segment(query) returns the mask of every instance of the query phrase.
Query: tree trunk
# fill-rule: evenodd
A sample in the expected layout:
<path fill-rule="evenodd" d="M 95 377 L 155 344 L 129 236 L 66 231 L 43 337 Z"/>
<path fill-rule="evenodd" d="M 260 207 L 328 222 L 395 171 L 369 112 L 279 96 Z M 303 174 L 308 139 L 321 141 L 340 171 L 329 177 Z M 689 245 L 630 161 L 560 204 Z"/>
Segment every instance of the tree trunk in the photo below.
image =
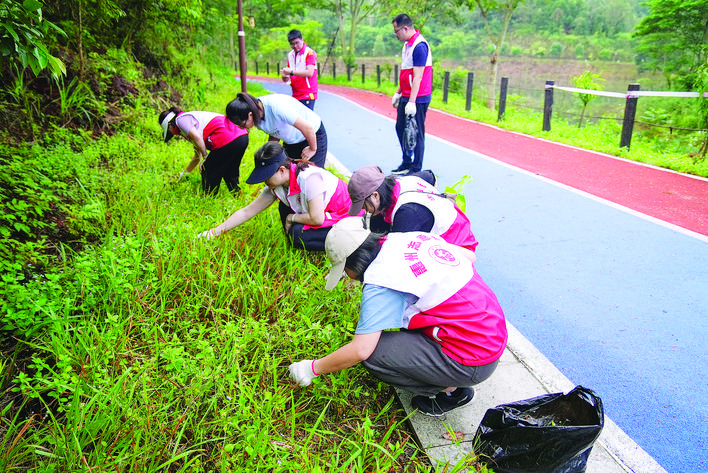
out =
<path fill-rule="evenodd" d="M 229 28 L 229 44 L 231 67 L 235 69 L 238 69 L 237 64 L 237 58 L 235 52 L 236 47 L 235 44 L 234 37 L 233 28 Z"/>
<path fill-rule="evenodd" d="M 341 50 L 341 54 L 343 57 L 346 56 L 346 46 L 344 38 L 344 29 L 343 6 L 341 0 L 337 0 L 335 3 L 335 11 L 338 23 L 339 29 L 339 39 Z"/>
<path fill-rule="evenodd" d="M 475 0 L 476 5 L 479 7 L 485 26 L 489 38 L 494 47 L 494 52 L 490 60 L 490 72 L 488 80 L 488 86 L 487 107 L 493 110 L 495 109 L 495 87 L 498 68 L 497 53 L 501 52 L 514 10 L 522 0 L 506 0 L 503 2 L 494 2 L 491 4 L 487 4 L 481 0 Z M 490 13 L 501 14 L 502 18 L 499 34 L 495 35 L 490 25 L 489 18 Z"/>
<path fill-rule="evenodd" d="M 582 109 L 581 112 L 578 125 L 578 128 L 581 128 L 584 116 L 584 115 L 586 111 L 587 104 L 585 104 Z"/>
<path fill-rule="evenodd" d="M 83 2 L 79 0 L 78 5 L 78 40 L 79 62 L 79 74 L 80 80 L 83 80 L 85 68 L 85 64 L 84 51 L 82 39 L 83 35 Z"/>
<path fill-rule="evenodd" d="M 708 154 L 708 133 L 699 151 L 698 155 L 702 160 L 706 159 L 706 155 Z"/>
<path fill-rule="evenodd" d="M 490 60 L 490 64 L 489 75 L 487 85 L 487 107 L 491 110 L 495 110 L 495 90 L 497 74 L 498 70 L 498 66 L 496 54 L 494 54 Z"/>

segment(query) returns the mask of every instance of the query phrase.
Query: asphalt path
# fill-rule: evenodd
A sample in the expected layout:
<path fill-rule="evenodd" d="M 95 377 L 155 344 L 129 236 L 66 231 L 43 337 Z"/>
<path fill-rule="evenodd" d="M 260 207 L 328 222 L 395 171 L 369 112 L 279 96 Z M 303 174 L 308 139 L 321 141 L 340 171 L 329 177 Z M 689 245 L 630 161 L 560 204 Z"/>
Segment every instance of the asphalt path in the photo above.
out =
<path fill-rule="evenodd" d="M 550 179 L 550 173 L 527 170 L 522 162 L 510 164 L 431 135 L 431 129 L 449 130 L 458 125 L 461 134 L 484 136 L 489 128 L 467 121 L 453 125 L 429 114 L 424 167 L 436 171 L 440 188 L 452 184 L 465 174 L 474 177 L 464 190 L 473 231 L 479 242 L 477 269 L 497 295 L 509 321 L 572 382 L 595 390 L 604 402 L 606 414 L 669 472 L 693 472 L 708 469 L 708 377 L 708 237 L 685 227 L 690 225 L 660 217 L 669 205 L 662 202 L 655 214 L 639 212 L 627 199 L 620 204 L 598 191 L 577 189 L 563 182 L 561 174 L 575 168 L 568 160 L 573 150 L 534 139 L 534 157 L 564 163 Z M 391 121 L 392 110 L 380 104 L 364 107 L 339 95 L 321 91 L 315 109 L 327 127 L 330 152 L 351 171 L 368 164 L 377 164 L 388 172 L 400 163 L 400 150 Z M 641 177 L 647 167 L 636 164 L 616 171 L 605 164 L 594 172 Z M 263 84 L 274 92 L 289 93 L 289 87 L 268 80 Z M 708 197 L 708 181 L 699 181 L 697 202 Z M 698 206 L 693 220 L 706 219 L 708 209 Z M 680 205 L 667 211 L 686 219 Z M 510 141 L 520 135 L 504 132 Z M 681 180 L 687 176 L 671 173 Z"/>

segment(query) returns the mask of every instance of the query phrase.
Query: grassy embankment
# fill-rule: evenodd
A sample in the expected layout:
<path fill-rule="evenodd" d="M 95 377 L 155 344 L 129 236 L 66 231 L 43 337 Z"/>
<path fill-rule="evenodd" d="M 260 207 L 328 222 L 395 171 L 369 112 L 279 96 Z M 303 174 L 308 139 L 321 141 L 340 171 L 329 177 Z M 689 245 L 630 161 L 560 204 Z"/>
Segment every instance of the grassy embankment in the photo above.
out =
<path fill-rule="evenodd" d="M 168 104 L 142 99 L 116 136 L 94 139 L 55 129 L 40 146 L 3 147 L 3 189 L 14 188 L 16 210 L 4 216 L 2 230 L 3 309 L 0 318 L 5 339 L 0 360 L 0 471 L 191 471 L 310 471 L 429 471 L 428 463 L 410 436 L 390 388 L 375 381 L 360 367 L 317 378 L 308 389 L 299 389 L 287 379 L 287 365 L 293 361 L 321 356 L 349 341 L 355 325 L 360 288 L 342 285 L 331 292 L 324 291 L 325 258 L 288 249 L 273 208 L 213 242 L 194 241 L 194 236 L 217 223 L 258 195 L 259 186 L 248 186 L 235 198 L 222 189 L 216 198 L 203 198 L 198 174 L 176 183 L 176 174 L 191 158 L 191 147 L 181 139 L 163 145 L 155 115 Z M 221 110 L 237 91 L 231 75 L 223 70 L 203 92 L 203 100 L 182 103 L 184 109 Z M 242 181 L 252 168 L 252 154 L 266 138 L 255 130 L 242 166 Z M 477 463 L 461 462 L 455 469 Z"/>

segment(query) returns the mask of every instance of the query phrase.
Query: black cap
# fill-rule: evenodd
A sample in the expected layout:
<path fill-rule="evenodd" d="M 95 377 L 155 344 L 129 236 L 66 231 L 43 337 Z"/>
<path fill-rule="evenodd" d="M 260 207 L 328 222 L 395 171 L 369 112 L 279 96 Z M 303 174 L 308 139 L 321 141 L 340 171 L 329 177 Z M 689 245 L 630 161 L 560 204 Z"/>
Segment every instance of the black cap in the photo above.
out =
<path fill-rule="evenodd" d="M 255 184 L 265 182 L 269 177 L 273 176 L 287 156 L 284 151 L 274 157 L 264 160 L 254 158 L 254 169 L 246 181 L 247 184 Z"/>

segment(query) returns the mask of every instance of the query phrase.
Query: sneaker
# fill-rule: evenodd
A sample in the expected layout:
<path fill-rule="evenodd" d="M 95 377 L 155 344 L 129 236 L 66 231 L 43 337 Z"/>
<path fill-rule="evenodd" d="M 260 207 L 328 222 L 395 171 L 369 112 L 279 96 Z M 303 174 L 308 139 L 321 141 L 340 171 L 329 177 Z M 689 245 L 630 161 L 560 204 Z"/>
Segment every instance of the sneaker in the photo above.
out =
<path fill-rule="evenodd" d="M 447 412 L 465 405 L 473 399 L 474 395 L 474 389 L 470 387 L 461 387 L 449 394 L 444 392 L 438 393 L 435 397 L 419 396 L 414 396 L 411 401 L 412 406 L 416 408 L 423 414 L 434 417 L 438 417 L 442 416 Z"/>
<path fill-rule="evenodd" d="M 391 171 L 391 174 L 398 175 L 407 174 L 410 170 L 410 164 L 408 164 L 402 163 L 399 167 Z"/>

